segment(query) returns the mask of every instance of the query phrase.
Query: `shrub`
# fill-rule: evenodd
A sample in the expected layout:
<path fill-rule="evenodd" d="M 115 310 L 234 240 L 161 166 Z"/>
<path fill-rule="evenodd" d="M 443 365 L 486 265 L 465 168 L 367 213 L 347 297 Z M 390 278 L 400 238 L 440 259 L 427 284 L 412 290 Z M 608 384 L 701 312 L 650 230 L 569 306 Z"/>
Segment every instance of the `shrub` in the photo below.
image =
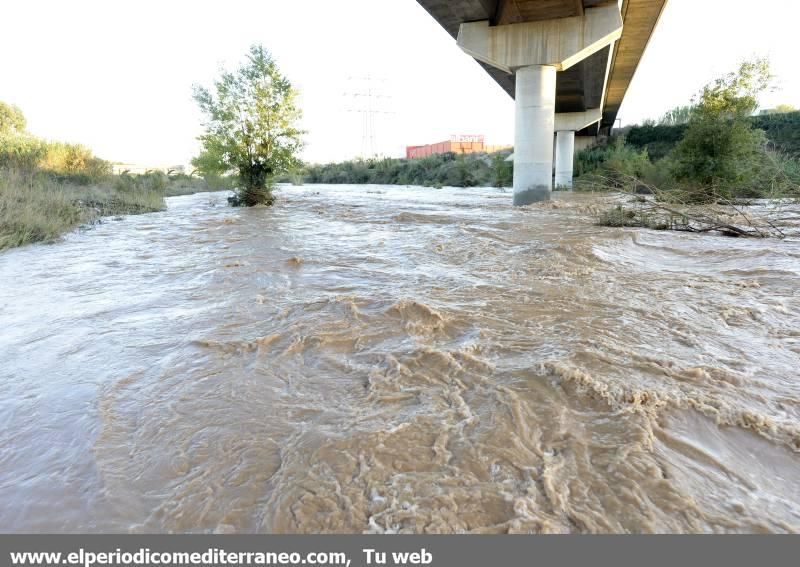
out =
<path fill-rule="evenodd" d="M 729 198 L 735 196 L 738 189 L 749 181 L 757 178 L 763 160 L 766 138 L 764 132 L 752 127 L 749 118 L 757 107 L 757 96 L 768 87 L 770 79 L 768 63 L 764 60 L 756 60 L 749 62 L 743 62 L 737 73 L 730 73 L 705 86 L 698 98 L 684 137 L 674 150 L 673 172 L 677 180 L 691 183 L 693 188 L 692 200 L 702 202 L 716 199 L 720 193 Z"/>
<path fill-rule="evenodd" d="M 492 185 L 496 187 L 509 187 L 513 185 L 513 163 L 507 160 L 511 152 L 503 151 L 491 155 L 492 165 Z"/>
<path fill-rule="evenodd" d="M 579 177 L 589 174 L 598 174 L 620 182 L 623 177 L 642 177 L 649 171 L 650 165 L 647 150 L 638 150 L 626 144 L 624 137 L 616 137 L 611 139 L 606 143 L 597 145 L 580 151 L 576 154 L 575 175 Z"/>
<path fill-rule="evenodd" d="M 31 172 L 38 168 L 46 154 L 46 143 L 42 140 L 26 134 L 4 134 L 0 133 L 0 168 L 12 169 L 20 171 Z"/>
<path fill-rule="evenodd" d="M 463 155 L 454 153 L 438 154 L 419 159 L 395 159 L 389 158 L 364 160 L 360 159 L 345 162 L 320 165 L 307 165 L 304 169 L 304 179 L 306 183 L 353 184 L 386 184 L 436 186 L 446 185 L 460 187 L 483 186 L 510 186 L 512 174 L 512 164 L 503 160 L 508 156 L 508 151 L 491 155 L 480 153 Z"/>
<path fill-rule="evenodd" d="M 96 182 L 111 174 L 111 167 L 109 163 L 93 155 L 89 149 L 79 145 L 60 142 L 50 142 L 25 134 L 0 134 L 0 167 L 24 172 L 45 171 L 64 180 L 82 184 Z"/>
<path fill-rule="evenodd" d="M 800 158 L 800 112 L 789 112 L 785 113 L 781 113 L 758 115 L 751 118 L 751 122 L 754 128 L 763 130 L 773 149 L 780 151 L 791 157 Z"/>
<path fill-rule="evenodd" d="M 26 127 L 26 120 L 21 110 L 17 107 L 0 101 L 0 134 L 23 133 Z"/>

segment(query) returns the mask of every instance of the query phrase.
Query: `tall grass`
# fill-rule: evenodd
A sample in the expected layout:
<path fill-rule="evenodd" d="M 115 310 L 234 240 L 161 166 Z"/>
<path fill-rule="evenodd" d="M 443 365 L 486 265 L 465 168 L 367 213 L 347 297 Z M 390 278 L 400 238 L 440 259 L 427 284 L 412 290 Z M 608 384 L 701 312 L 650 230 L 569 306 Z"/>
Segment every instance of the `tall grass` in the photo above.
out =
<path fill-rule="evenodd" d="M 53 240 L 65 232 L 79 225 L 81 220 L 81 210 L 72 203 L 70 198 L 61 187 L 53 186 L 46 188 L 30 179 L 25 179 L 16 174 L 0 170 L 0 250 L 23 245 L 32 242 Z"/>
<path fill-rule="evenodd" d="M 92 222 L 103 216 L 146 213 L 162 210 L 165 206 L 164 195 L 180 195 L 211 190 L 216 182 L 172 172 L 151 171 L 141 175 L 112 175 L 111 163 L 97 157 L 85 146 L 37 138 L 20 128 L 0 130 L 0 250 L 35 242 L 49 242 L 82 224 Z"/>
<path fill-rule="evenodd" d="M 14 170 L 0 169 L 0 250 L 36 242 L 49 242 L 85 223 L 89 223 L 103 216 L 144 213 L 162 210 L 165 206 L 163 190 L 119 182 L 110 176 L 97 183 L 89 185 L 79 185 L 62 181 L 51 175 L 43 173 L 21 173 Z"/>

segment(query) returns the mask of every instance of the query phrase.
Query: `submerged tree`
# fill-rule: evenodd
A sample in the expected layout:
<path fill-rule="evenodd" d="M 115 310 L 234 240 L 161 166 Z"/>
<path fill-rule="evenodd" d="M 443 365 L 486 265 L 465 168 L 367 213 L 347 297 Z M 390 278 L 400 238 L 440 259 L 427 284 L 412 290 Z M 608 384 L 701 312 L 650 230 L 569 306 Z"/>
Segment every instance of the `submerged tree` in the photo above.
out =
<path fill-rule="evenodd" d="M 769 88 L 772 79 L 768 62 L 764 58 L 741 63 L 738 72 L 730 73 L 705 86 L 697 98 L 689 120 L 685 136 L 674 150 L 674 172 L 676 179 L 692 183 L 696 190 L 692 200 L 713 200 L 721 190 L 724 195 L 741 183 L 753 178 L 764 154 L 765 132 L 753 128 L 749 118 L 757 109 L 759 95 Z"/>
<path fill-rule="evenodd" d="M 297 93 L 287 78 L 281 74 L 275 61 L 261 45 L 255 45 L 250 48 L 246 63 L 235 72 L 224 71 L 214 85 L 213 91 L 200 86 L 194 87 L 194 97 L 207 118 L 204 124 L 205 133 L 198 138 L 202 144 L 202 153 L 191 162 L 202 174 L 217 175 L 234 172 L 239 176 L 239 189 L 237 195 L 231 200 L 232 204 L 250 206 L 261 204 L 271 205 L 274 200 L 272 193 L 274 176 L 286 173 L 300 165 L 298 153 L 302 146 L 301 137 L 303 133 L 297 126 L 301 113 L 296 103 Z"/>

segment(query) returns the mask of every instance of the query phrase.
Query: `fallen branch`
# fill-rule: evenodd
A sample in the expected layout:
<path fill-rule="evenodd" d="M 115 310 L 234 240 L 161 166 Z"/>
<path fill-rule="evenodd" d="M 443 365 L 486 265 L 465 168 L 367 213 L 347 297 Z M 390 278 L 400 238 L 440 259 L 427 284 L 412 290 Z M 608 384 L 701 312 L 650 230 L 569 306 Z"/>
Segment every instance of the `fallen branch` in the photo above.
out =
<path fill-rule="evenodd" d="M 596 176 L 585 186 L 591 189 L 616 192 L 631 198 L 628 202 L 618 204 L 612 209 L 600 215 L 599 224 L 607 226 L 622 226 L 701 233 L 716 232 L 727 236 L 757 238 L 783 238 L 787 236 L 785 227 L 780 226 L 783 220 L 781 206 L 772 211 L 762 211 L 758 214 L 752 214 L 741 205 L 714 193 L 712 188 L 709 193 L 714 197 L 712 204 L 697 204 L 681 202 L 681 193 L 677 191 L 665 191 L 631 176 L 621 175 L 614 179 Z"/>

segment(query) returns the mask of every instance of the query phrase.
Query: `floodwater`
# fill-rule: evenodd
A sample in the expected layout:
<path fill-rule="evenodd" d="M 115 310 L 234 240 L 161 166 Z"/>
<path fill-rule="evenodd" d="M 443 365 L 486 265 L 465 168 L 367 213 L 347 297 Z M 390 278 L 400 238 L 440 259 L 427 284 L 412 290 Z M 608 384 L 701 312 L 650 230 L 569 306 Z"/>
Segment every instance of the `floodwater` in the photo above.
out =
<path fill-rule="evenodd" d="M 751 240 L 593 226 L 594 198 L 565 195 L 548 204 L 514 210 L 509 193 L 491 189 L 431 189 L 367 186 L 282 187 L 275 208 L 228 209 L 221 193 L 170 198 L 168 211 L 108 222 L 53 245 L 30 246 L 0 254 L 0 532 L 797 532 L 800 525 L 800 241 Z"/>

